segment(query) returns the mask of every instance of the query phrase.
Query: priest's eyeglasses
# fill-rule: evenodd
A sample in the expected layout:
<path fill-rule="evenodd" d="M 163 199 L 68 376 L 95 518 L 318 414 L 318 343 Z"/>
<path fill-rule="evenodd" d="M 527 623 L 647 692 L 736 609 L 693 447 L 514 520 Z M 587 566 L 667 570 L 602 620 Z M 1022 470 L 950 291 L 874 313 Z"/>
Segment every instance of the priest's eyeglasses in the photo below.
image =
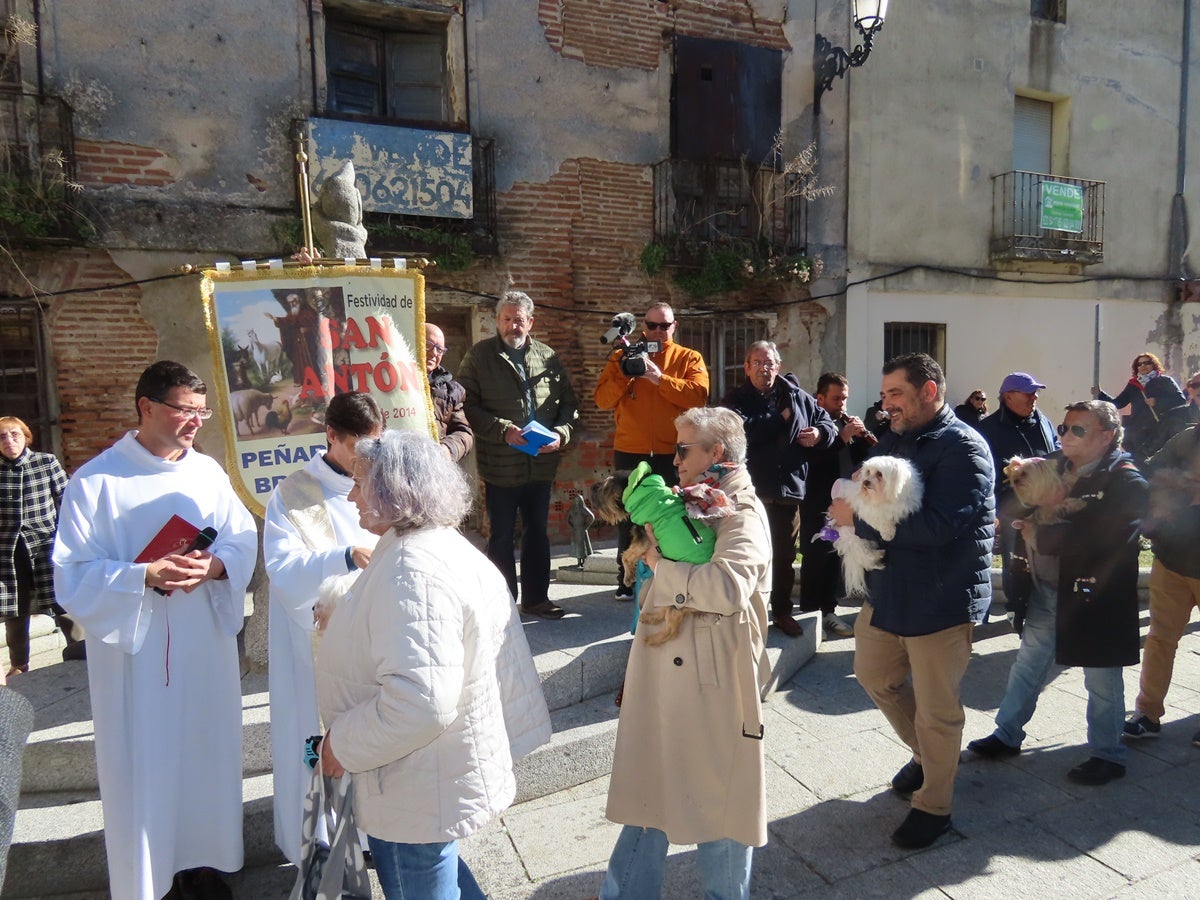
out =
<path fill-rule="evenodd" d="M 198 417 L 201 421 L 205 421 L 211 418 L 214 412 L 211 408 L 196 408 L 180 406 L 158 398 L 148 397 L 151 402 L 158 403 L 182 413 L 188 418 L 194 417 Z"/>

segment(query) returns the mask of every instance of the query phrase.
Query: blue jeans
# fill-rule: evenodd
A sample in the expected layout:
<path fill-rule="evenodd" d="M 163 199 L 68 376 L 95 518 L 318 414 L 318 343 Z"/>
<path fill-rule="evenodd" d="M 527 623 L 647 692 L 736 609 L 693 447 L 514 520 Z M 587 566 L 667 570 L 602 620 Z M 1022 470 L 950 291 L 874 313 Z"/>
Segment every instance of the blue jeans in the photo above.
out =
<path fill-rule="evenodd" d="M 472 900 L 486 900 L 467 864 L 459 857 L 457 840 L 444 843 L 412 844 L 386 841 L 368 835 L 368 842 L 374 860 L 377 877 L 387 900 Z"/>
<path fill-rule="evenodd" d="M 610 858 L 600 896 L 601 900 L 650 900 L 661 897 L 669 842 L 665 833 L 658 829 L 624 825 Z M 753 848 L 729 839 L 719 840 L 697 844 L 697 861 L 705 900 L 748 900 Z"/>
<path fill-rule="evenodd" d="M 547 601 L 550 576 L 550 545 L 547 532 L 552 482 L 530 482 L 521 486 L 505 487 L 485 483 L 485 503 L 490 531 L 486 555 L 501 572 L 514 599 L 519 596 L 522 606 L 529 609 Z M 514 556 L 514 540 L 518 513 L 522 522 L 520 594 Z"/>
<path fill-rule="evenodd" d="M 1008 746 L 1019 747 L 1025 736 L 1024 727 L 1033 716 L 1039 696 L 1055 657 L 1057 588 L 1037 581 L 1030 597 L 1020 648 L 1011 669 L 1005 694 L 996 716 L 995 736 Z M 1125 712 L 1122 667 L 1091 668 L 1086 666 L 1083 671 L 1088 697 L 1087 708 L 1088 742 L 1091 755 L 1122 765 L 1126 764 L 1129 752 L 1121 740 Z"/>

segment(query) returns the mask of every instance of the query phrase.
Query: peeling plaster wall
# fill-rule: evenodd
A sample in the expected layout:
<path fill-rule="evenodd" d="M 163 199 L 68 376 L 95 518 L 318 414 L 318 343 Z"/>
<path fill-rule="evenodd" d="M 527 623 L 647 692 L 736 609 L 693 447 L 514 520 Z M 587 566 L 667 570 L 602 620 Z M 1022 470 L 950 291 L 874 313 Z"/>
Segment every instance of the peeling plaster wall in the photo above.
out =
<path fill-rule="evenodd" d="M 549 45 L 535 3 L 488 0 L 471 6 L 473 49 L 472 111 L 477 127 L 497 141 L 497 190 L 507 192 L 516 182 L 546 182 L 566 160 L 584 157 L 649 165 L 667 156 L 669 125 L 669 68 L 664 64 L 655 70 L 597 68 L 565 57 Z"/>
<path fill-rule="evenodd" d="M 43 4 L 42 36 L 47 90 L 65 96 L 76 109 L 77 136 L 97 141 L 116 141 L 159 148 L 178 165 L 178 181 L 168 193 L 175 197 L 262 206 L 286 206 L 293 196 L 290 153 L 286 152 L 286 131 L 277 127 L 302 110 L 308 99 L 307 23 L 302 2 L 250 3 L 222 0 L 188 6 L 122 0 L 94 3 L 67 0 Z"/>

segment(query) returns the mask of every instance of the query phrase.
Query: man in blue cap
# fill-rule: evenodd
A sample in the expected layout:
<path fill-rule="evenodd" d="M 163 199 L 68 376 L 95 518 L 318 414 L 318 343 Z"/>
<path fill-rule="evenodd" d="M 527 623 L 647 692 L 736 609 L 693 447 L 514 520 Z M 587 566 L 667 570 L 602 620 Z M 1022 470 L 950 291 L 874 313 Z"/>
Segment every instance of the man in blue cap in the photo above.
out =
<path fill-rule="evenodd" d="M 1000 388 L 1000 402 L 997 411 L 983 419 L 976 427 L 990 448 L 995 466 L 995 498 L 997 514 L 997 548 L 1002 560 L 1002 584 L 1009 607 L 1019 584 L 1013 577 L 1011 559 L 1015 535 L 1011 523 L 1011 515 L 1004 512 L 1013 505 L 1005 502 L 1012 491 L 1003 470 L 1008 460 L 1016 455 L 1024 458 L 1043 457 L 1060 447 L 1052 422 L 1037 409 L 1038 391 L 1047 388 L 1027 372 L 1012 372 L 1004 378 Z"/>

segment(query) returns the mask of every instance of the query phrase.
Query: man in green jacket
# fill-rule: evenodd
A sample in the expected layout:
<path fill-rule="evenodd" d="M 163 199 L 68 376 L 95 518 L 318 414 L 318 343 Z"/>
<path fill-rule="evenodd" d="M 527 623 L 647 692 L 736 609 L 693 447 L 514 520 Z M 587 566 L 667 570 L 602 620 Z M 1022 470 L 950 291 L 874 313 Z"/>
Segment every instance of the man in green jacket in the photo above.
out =
<path fill-rule="evenodd" d="M 578 413 L 576 397 L 561 359 L 549 346 L 531 338 L 535 305 L 526 293 L 511 291 L 503 294 L 496 307 L 496 336 L 482 340 L 471 349 L 461 364 L 458 379 L 466 390 L 465 411 L 474 433 L 478 472 L 485 482 L 485 506 L 490 528 L 487 555 L 505 577 L 514 598 L 520 597 L 522 612 L 547 619 L 561 619 L 565 612 L 549 600 L 550 549 L 547 528 L 550 496 L 562 449 L 569 442 Z M 514 554 L 515 526 L 518 513 L 523 525 L 519 595 Z"/>

